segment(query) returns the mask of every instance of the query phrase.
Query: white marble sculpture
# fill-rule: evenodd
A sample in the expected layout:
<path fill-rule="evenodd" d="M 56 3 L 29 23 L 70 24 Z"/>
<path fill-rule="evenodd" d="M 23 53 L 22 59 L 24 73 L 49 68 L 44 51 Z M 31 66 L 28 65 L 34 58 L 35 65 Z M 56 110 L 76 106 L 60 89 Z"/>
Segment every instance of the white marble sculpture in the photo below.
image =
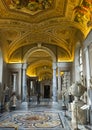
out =
<path fill-rule="evenodd" d="M 86 124 L 86 110 L 82 110 L 81 108 L 85 103 L 81 100 L 80 99 L 80 98 L 84 93 L 86 89 L 81 82 L 76 82 L 72 84 L 71 88 L 71 92 L 74 97 L 74 100 L 72 104 L 72 125 L 74 130 L 76 130 L 78 128 L 78 124 Z"/>
<path fill-rule="evenodd" d="M 13 93 L 10 100 L 11 103 L 11 107 L 16 107 L 16 104 L 17 98 L 15 93 Z"/>

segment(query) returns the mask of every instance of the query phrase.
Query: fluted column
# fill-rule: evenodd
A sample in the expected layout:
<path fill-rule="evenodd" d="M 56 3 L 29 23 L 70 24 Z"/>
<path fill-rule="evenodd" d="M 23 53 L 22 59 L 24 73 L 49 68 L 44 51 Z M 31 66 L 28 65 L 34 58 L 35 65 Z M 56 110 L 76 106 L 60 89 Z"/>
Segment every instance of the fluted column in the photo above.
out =
<path fill-rule="evenodd" d="M 26 77 L 26 70 L 27 64 L 23 64 L 22 69 L 22 101 L 26 101 L 27 92 L 27 88 Z"/>
<path fill-rule="evenodd" d="M 58 66 L 58 100 L 62 99 L 61 98 L 61 79 L 60 72 L 60 68 Z"/>
<path fill-rule="evenodd" d="M 53 101 L 56 102 L 57 100 L 57 85 L 56 72 L 56 67 L 57 69 L 56 63 L 53 63 Z"/>
<path fill-rule="evenodd" d="M 17 79 L 16 81 L 17 75 L 15 72 L 13 75 L 13 92 L 16 92 L 16 83 Z"/>

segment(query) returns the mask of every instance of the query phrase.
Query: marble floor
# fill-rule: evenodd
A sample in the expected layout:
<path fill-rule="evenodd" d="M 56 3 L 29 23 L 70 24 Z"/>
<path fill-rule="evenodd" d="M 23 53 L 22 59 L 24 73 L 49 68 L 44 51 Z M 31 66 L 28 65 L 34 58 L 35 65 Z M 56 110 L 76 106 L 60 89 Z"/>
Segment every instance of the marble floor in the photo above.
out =
<path fill-rule="evenodd" d="M 47 101 L 41 101 L 38 105 L 36 101 L 28 103 L 26 102 L 18 102 L 15 110 L 11 110 L 10 112 L 6 112 L 2 114 L 1 118 L 0 116 L 0 121 L 1 125 L 6 123 L 7 125 L 7 122 L 9 127 L 12 123 L 12 127 L 14 124 L 14 126 L 16 129 L 17 130 L 72 130 L 71 121 L 71 112 L 63 110 L 62 108 L 62 104 L 57 102 L 53 102 L 49 100 L 45 100 Z M 82 126 L 78 126 L 80 130 L 92 130 L 91 127 L 88 127 L 88 128 L 81 125 Z M 8 128 L 8 127 L 0 127 L 0 130 L 14 130 L 14 128 L 13 127 Z"/>

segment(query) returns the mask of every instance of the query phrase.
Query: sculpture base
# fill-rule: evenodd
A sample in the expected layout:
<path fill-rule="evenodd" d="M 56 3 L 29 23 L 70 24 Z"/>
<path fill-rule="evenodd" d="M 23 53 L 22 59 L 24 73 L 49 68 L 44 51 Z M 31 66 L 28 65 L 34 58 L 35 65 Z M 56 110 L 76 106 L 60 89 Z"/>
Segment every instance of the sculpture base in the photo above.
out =
<path fill-rule="evenodd" d="M 74 129 L 75 130 L 78 128 L 78 124 L 83 124 L 81 125 L 87 124 L 87 119 L 86 121 L 87 117 L 87 110 L 82 110 L 81 108 L 84 104 L 84 102 L 80 100 L 76 101 L 74 100 L 72 104 L 72 122 L 71 120 L 72 124 L 72 125 Z"/>

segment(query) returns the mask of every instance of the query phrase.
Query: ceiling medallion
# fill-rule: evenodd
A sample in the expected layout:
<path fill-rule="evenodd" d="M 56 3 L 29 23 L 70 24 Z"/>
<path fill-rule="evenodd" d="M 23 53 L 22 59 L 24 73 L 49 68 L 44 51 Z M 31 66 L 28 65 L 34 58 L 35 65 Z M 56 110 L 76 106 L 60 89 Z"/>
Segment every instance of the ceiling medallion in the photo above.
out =
<path fill-rule="evenodd" d="M 27 13 L 32 14 L 34 14 L 44 10 L 49 9 L 52 5 L 54 0 L 5 0 L 7 5 L 8 5 L 9 8 L 15 10 Z"/>

